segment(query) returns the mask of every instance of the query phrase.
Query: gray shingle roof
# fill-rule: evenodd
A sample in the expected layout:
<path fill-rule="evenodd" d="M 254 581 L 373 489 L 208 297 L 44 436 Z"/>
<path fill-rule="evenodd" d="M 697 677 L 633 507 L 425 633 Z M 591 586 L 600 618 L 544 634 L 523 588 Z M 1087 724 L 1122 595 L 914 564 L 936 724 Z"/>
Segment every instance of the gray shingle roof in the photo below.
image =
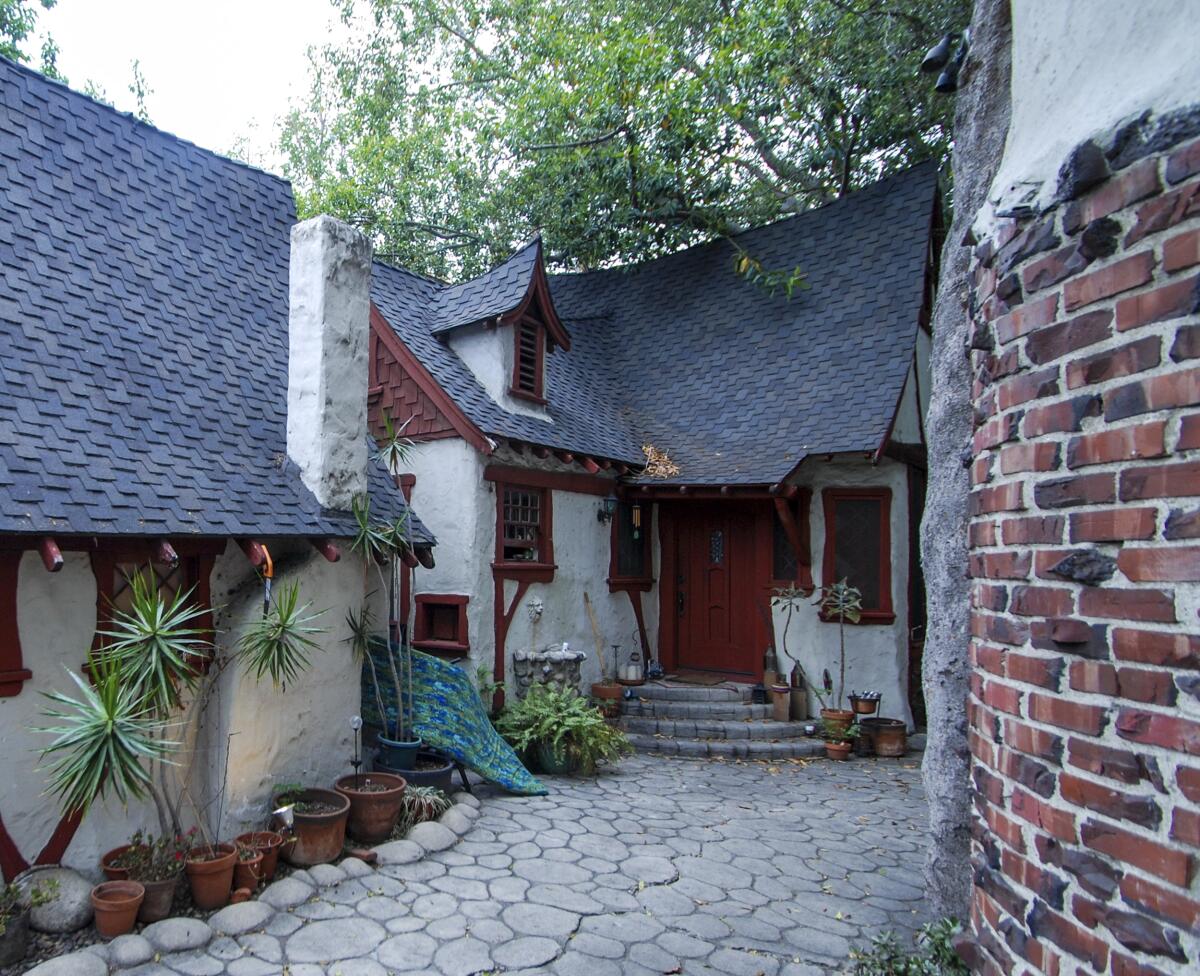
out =
<path fill-rule="evenodd" d="M 442 335 L 462 326 L 468 325 L 512 311 L 518 307 L 529 290 L 536 265 L 540 259 L 540 241 L 536 239 L 519 249 L 506 261 L 479 277 L 466 282 L 441 288 L 435 293 L 430 311 L 430 331 L 436 335 Z"/>
<path fill-rule="evenodd" d="M 0 58 L 0 532 L 69 534 L 346 535 L 354 531 L 350 513 L 323 511 L 286 457 L 287 342 L 289 233 L 296 216 L 287 182 L 195 147 Z M 404 502 L 378 465 L 372 465 L 372 511 L 393 518 L 402 513 Z M 430 541 L 428 532 L 414 520 L 415 536 Z"/>
<path fill-rule="evenodd" d="M 439 383 L 484 433 L 640 464 L 645 440 L 667 451 L 681 468 L 679 483 L 775 483 L 808 454 L 876 450 L 886 433 L 913 356 L 936 193 L 936 167 L 925 163 L 823 207 L 740 235 L 738 242 L 767 268 L 802 268 L 811 287 L 775 298 L 733 273 L 735 250 L 726 240 L 703 245 L 633 267 L 549 278 L 555 306 L 573 341 L 570 352 L 556 351 L 547 358 L 547 421 L 508 412 L 491 400 L 465 364 L 438 337 L 430 312 L 444 286 L 377 264 L 372 296 L 392 326 Z"/>

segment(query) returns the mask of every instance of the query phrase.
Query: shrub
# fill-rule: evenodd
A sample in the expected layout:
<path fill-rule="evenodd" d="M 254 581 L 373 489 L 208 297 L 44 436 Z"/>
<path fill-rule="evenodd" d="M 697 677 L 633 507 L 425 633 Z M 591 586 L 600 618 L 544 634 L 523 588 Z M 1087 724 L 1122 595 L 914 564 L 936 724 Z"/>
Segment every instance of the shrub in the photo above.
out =
<path fill-rule="evenodd" d="M 969 969 L 956 954 L 952 945 L 952 939 L 962 931 L 960 923 L 956 919 L 948 918 L 923 926 L 915 937 L 915 951 L 905 951 L 894 932 L 886 932 L 873 938 L 869 950 L 852 950 L 853 976 L 969 976 Z"/>
<path fill-rule="evenodd" d="M 505 708 L 496 724 L 499 731 L 519 752 L 541 745 L 549 746 L 557 753 L 565 752 L 575 766 L 590 775 L 599 763 L 616 760 L 633 750 L 624 734 L 619 730 L 607 724 L 601 711 L 574 690 L 560 691 L 545 685 L 533 685 L 522 700 Z"/>

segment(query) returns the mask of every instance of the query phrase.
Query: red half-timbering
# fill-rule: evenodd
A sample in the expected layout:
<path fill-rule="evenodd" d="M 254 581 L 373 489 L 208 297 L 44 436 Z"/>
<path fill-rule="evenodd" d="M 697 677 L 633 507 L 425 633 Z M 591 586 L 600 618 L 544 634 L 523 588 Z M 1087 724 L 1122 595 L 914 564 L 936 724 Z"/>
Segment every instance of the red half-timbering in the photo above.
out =
<path fill-rule="evenodd" d="M 4 550 L 0 552 L 0 697 L 11 697 L 19 694 L 25 681 L 32 677 L 31 671 L 24 665 L 18 627 L 17 600 L 19 566 L 23 552 Z"/>

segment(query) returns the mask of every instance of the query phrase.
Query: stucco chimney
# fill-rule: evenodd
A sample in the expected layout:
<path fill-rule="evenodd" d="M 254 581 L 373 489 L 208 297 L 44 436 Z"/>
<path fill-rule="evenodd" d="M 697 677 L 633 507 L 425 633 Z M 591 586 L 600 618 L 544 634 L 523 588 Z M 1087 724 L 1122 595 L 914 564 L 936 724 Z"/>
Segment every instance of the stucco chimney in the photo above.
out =
<path fill-rule="evenodd" d="M 289 457 L 298 465 L 303 482 L 326 508 L 349 509 L 353 498 L 367 489 L 367 399 L 371 245 L 364 235 L 344 223 L 323 214 L 295 225 L 291 233 L 287 448 Z"/>

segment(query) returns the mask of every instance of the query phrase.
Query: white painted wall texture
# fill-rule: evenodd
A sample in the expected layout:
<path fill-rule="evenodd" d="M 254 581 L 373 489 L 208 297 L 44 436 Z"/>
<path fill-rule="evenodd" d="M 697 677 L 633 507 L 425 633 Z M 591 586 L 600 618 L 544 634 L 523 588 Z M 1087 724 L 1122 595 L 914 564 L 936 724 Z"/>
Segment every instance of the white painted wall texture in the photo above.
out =
<path fill-rule="evenodd" d="M 548 411 L 532 402 L 513 396 L 509 393 L 515 366 L 515 337 L 513 327 L 498 328 L 473 325 L 457 329 L 450 333 L 449 344 L 452 350 L 467 366 L 491 398 L 508 412 L 536 417 L 543 420 L 552 420 Z M 547 356 L 554 354 L 547 350 Z"/>

